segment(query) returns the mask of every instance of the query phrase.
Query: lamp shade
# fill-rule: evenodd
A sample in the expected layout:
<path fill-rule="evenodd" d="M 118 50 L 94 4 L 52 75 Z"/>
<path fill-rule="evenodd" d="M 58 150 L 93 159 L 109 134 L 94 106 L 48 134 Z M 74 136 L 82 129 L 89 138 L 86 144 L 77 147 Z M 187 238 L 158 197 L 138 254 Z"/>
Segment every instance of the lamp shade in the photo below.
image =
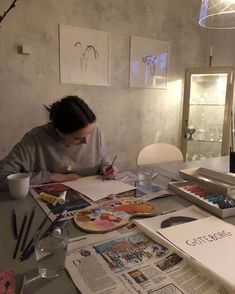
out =
<path fill-rule="evenodd" d="M 199 19 L 199 25 L 203 27 L 217 29 L 235 29 L 235 0 L 202 0 Z"/>

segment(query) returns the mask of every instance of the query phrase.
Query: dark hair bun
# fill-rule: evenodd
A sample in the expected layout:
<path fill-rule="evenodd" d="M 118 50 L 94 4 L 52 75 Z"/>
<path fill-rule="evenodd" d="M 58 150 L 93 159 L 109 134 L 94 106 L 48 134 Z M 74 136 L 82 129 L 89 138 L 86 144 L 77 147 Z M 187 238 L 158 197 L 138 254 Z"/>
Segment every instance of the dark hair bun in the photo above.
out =
<path fill-rule="evenodd" d="M 80 98 L 76 96 L 68 96 L 54 103 L 50 107 L 46 107 L 50 114 L 49 117 L 54 127 L 64 134 L 72 133 L 80 129 L 85 127 L 89 124 L 96 122 L 96 116 L 86 103 Z"/>

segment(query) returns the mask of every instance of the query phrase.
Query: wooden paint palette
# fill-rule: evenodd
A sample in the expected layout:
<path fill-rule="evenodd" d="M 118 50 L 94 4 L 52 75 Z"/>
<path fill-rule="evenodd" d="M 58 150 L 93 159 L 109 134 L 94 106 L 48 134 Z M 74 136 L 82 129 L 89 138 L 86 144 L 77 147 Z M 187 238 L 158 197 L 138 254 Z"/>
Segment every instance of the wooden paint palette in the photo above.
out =
<path fill-rule="evenodd" d="M 90 232 L 100 233 L 112 230 L 128 224 L 130 218 L 138 216 L 145 217 L 153 216 L 157 214 L 156 208 L 150 203 L 135 197 L 114 197 L 114 198 L 96 203 L 86 208 L 82 209 L 74 216 L 74 220 L 77 225 L 80 229 L 85 231 Z"/>

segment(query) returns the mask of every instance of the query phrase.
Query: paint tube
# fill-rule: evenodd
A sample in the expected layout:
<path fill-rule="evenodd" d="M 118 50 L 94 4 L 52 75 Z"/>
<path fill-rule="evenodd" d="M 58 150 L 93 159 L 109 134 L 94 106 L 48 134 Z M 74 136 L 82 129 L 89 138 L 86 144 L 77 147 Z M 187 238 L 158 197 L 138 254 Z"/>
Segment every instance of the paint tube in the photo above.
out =
<path fill-rule="evenodd" d="M 43 192 L 39 194 L 39 199 L 43 200 L 53 205 L 54 207 L 58 202 L 58 197 L 45 193 L 44 194 Z"/>
<path fill-rule="evenodd" d="M 58 198 L 58 203 L 62 205 L 63 204 L 65 203 L 66 195 L 67 191 L 63 191 L 65 192 L 62 192 Z"/>

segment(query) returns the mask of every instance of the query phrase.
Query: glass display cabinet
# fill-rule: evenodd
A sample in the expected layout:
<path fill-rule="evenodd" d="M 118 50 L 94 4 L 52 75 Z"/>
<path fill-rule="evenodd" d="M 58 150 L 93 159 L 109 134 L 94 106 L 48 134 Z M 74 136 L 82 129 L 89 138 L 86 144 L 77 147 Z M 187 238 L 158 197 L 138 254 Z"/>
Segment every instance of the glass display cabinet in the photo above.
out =
<path fill-rule="evenodd" d="M 185 76 L 184 93 L 183 116 L 182 126 L 181 149 L 185 160 L 188 161 L 227 155 L 229 154 L 231 128 L 233 120 L 233 99 L 234 77 L 234 67 L 208 67 L 206 68 L 190 68 L 186 70 Z"/>

